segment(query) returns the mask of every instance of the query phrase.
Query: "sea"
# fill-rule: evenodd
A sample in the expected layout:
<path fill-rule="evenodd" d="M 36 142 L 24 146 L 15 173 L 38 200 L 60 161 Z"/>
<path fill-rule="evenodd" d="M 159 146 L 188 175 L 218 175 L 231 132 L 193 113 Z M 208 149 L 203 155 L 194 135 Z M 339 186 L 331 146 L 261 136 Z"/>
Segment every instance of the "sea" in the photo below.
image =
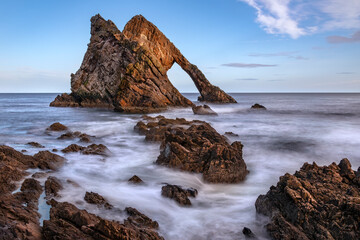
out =
<path fill-rule="evenodd" d="M 244 144 L 243 157 L 250 172 L 242 183 L 234 184 L 211 184 L 204 182 L 200 174 L 187 173 L 154 164 L 159 154 L 159 143 L 146 142 L 142 136 L 134 132 L 134 127 L 141 118 L 142 114 L 123 114 L 101 109 L 77 108 L 61 108 L 49 107 L 49 103 L 55 98 L 57 94 L 0 94 L 0 144 L 8 145 L 18 150 L 26 150 L 26 154 L 34 154 L 41 150 L 62 149 L 73 143 L 87 145 L 73 140 L 58 140 L 60 133 L 47 133 L 46 128 L 54 122 L 60 122 L 69 127 L 71 131 L 80 131 L 96 137 L 93 142 L 105 144 L 113 154 L 109 157 L 83 155 L 76 153 L 69 154 L 57 153 L 66 157 L 67 162 L 60 170 L 48 173 L 64 181 L 64 187 L 58 200 L 70 202 L 83 209 L 107 219 L 122 221 L 127 217 L 122 212 L 100 209 L 85 202 L 84 197 L 86 191 L 100 193 L 116 208 L 134 207 L 160 224 L 159 233 L 169 240 L 246 239 L 241 230 L 245 227 L 250 228 L 258 239 L 269 239 L 264 226 L 269 221 L 267 217 L 257 214 L 255 208 L 255 201 L 260 194 L 266 194 L 270 187 L 278 182 L 279 177 L 287 173 L 293 174 L 306 162 L 310 163 L 315 162 L 319 165 L 327 165 L 345 158 L 349 159 L 355 171 L 360 165 L 360 94 L 332 94 L 322 93 L 294 94 L 233 93 L 238 104 L 208 104 L 219 116 L 194 115 L 191 108 L 173 108 L 160 114 L 168 118 L 200 119 L 208 122 L 221 134 L 232 132 L 240 136 L 228 136 L 229 142 L 240 141 Z M 174 201 L 161 196 L 161 188 L 164 183 L 196 188 L 200 194 L 191 200 L 192 207 L 181 207 Z M 41 221 L 49 219 L 49 206 L 41 199 L 39 207 Z M 138 186 L 128 183 L 128 179 L 134 175 L 139 176 L 146 184 Z M 255 111 L 249 109 L 255 102 L 266 106 L 266 111 Z M 27 145 L 31 140 L 44 145 L 45 149 L 38 149 Z M 198 94 L 183 94 L 197 104 Z M 159 114 L 149 114 L 154 117 Z"/>

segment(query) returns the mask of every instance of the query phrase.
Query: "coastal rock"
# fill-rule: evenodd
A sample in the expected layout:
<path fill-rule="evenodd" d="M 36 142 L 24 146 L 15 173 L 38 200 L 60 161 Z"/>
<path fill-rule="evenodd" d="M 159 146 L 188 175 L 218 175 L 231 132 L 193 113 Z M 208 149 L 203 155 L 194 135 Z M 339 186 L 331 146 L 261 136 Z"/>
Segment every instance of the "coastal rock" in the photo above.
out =
<path fill-rule="evenodd" d="M 68 140 L 76 138 L 79 138 L 80 142 L 84 142 L 87 143 L 91 142 L 91 136 L 85 133 L 77 132 L 79 131 L 73 132 L 70 131 L 63 134 L 59 137 L 57 138 L 60 140 Z"/>
<path fill-rule="evenodd" d="M 238 137 L 239 135 L 232 132 L 225 132 L 225 135 L 233 137 Z"/>
<path fill-rule="evenodd" d="M 47 151 L 41 151 L 33 156 L 25 155 L 21 153 L 10 147 L 4 145 L 0 145 L 0 159 L 3 159 L 2 162 L 6 168 L 12 167 L 23 170 L 28 168 L 32 168 L 49 169 L 54 170 L 61 166 L 65 160 L 65 158 Z M 12 177 L 9 178 L 12 179 Z"/>
<path fill-rule="evenodd" d="M 97 155 L 108 156 L 110 152 L 110 151 L 105 145 L 101 144 L 92 144 L 86 147 L 81 146 L 76 144 L 72 144 L 67 147 L 61 150 L 64 154 L 65 153 L 79 152 L 86 155 Z"/>
<path fill-rule="evenodd" d="M 45 147 L 37 142 L 29 142 L 26 144 L 36 148 L 45 148 Z"/>
<path fill-rule="evenodd" d="M 133 176 L 127 181 L 135 184 L 143 184 L 144 183 L 141 178 L 140 178 L 136 175 Z"/>
<path fill-rule="evenodd" d="M 134 208 L 128 207 L 124 209 L 126 210 L 125 211 L 129 216 L 125 222 L 125 224 L 130 224 L 140 228 L 158 229 L 159 227 L 159 225 L 157 221 L 154 221 L 145 215 L 140 212 L 136 209 Z"/>
<path fill-rule="evenodd" d="M 58 122 L 57 122 L 55 123 L 54 123 L 47 128 L 47 130 L 52 131 L 66 131 L 68 128 L 64 125 Z"/>
<path fill-rule="evenodd" d="M 58 192 L 62 189 L 63 189 L 63 187 L 60 180 L 58 178 L 51 176 L 45 181 L 45 193 L 47 198 L 54 197 L 55 197 L 59 196 Z"/>
<path fill-rule="evenodd" d="M 25 179 L 21 186 L 20 191 L 12 195 L 10 191 L 2 192 L 0 195 L 0 239 L 23 239 L 36 240 L 41 239 L 41 229 L 39 222 L 40 215 L 37 211 L 38 199 L 42 191 L 42 188 L 40 184 L 37 180 L 31 178 L 29 179 Z"/>
<path fill-rule="evenodd" d="M 91 192 L 86 192 L 84 199 L 87 202 L 91 204 L 95 204 L 99 206 L 103 207 L 107 209 L 111 209 L 114 207 L 106 201 L 104 197 L 103 197 L 97 193 Z"/>
<path fill-rule="evenodd" d="M 244 227 L 242 231 L 243 234 L 248 238 L 255 238 L 255 234 L 252 232 L 250 228 Z"/>
<path fill-rule="evenodd" d="M 265 108 L 264 106 L 257 103 L 256 103 L 250 107 L 252 108 L 250 109 L 255 109 L 266 110 L 266 106 Z"/>
<path fill-rule="evenodd" d="M 266 195 L 260 195 L 255 204 L 257 212 L 266 215 L 270 217 L 270 222 L 266 227 L 270 235 L 274 239 L 355 239 L 360 239 L 360 191 L 359 172 L 354 172 L 351 168 L 350 162 L 344 158 L 339 165 L 333 164 L 321 167 L 314 163 L 312 164 L 305 163 L 300 170 L 293 175 L 287 174 L 281 177 L 276 187 L 272 186 Z"/>
<path fill-rule="evenodd" d="M 34 158 L 38 161 L 37 166 L 38 168 L 43 169 L 47 169 L 56 170 L 63 165 L 66 160 L 66 159 L 56 154 L 52 153 L 49 151 L 41 151 L 34 155 Z"/>
<path fill-rule="evenodd" d="M 204 101 L 232 103 L 236 101 L 219 88 L 212 85 L 195 65 L 191 64 L 157 27 L 140 15 L 133 17 L 126 25 L 122 33 L 111 20 L 106 21 L 99 15 L 91 17 L 91 38 L 80 69 L 76 73 L 71 75 L 71 94 L 63 94 L 57 97 L 49 106 L 90 107 L 96 107 L 113 109 L 120 112 L 139 113 L 157 112 L 165 109 L 170 106 L 179 106 L 184 107 L 193 106 L 192 102 L 181 95 L 168 79 L 167 72 L 176 62 L 187 72 L 194 82 L 201 95 L 200 99 Z"/>
<path fill-rule="evenodd" d="M 194 114 L 201 115 L 219 115 L 214 111 L 207 105 L 201 105 L 203 106 L 199 105 L 201 106 L 193 106 L 192 109 L 194 113 Z"/>
<path fill-rule="evenodd" d="M 138 227 L 132 224 L 122 224 L 116 221 L 111 221 L 103 219 L 93 214 L 88 213 L 86 210 L 80 210 L 68 202 L 60 203 L 53 200 L 51 202 L 52 207 L 50 211 L 50 220 L 45 220 L 44 222 L 42 231 L 43 235 L 43 239 L 47 240 L 58 239 L 85 239 L 89 240 L 96 239 L 124 239 L 141 240 L 145 239 L 152 240 L 163 240 L 163 238 L 155 231 L 146 227 Z"/>
<path fill-rule="evenodd" d="M 202 173 L 205 181 L 213 183 L 234 183 L 242 181 L 248 173 L 245 162 L 242 157 L 242 145 L 240 141 L 235 141 L 230 145 L 225 137 L 220 134 L 206 122 L 197 120 L 189 121 L 182 118 L 172 119 L 168 119 L 161 116 L 154 118 L 150 118 L 146 124 L 142 121 L 138 122 L 134 129 L 140 133 L 145 135 L 145 140 L 152 141 L 161 141 L 161 151 L 156 162 L 157 164 L 186 171 L 198 173 Z"/>
<path fill-rule="evenodd" d="M 198 193 L 198 191 L 197 190 L 193 188 L 183 189 L 181 186 L 175 185 L 166 184 L 166 185 L 162 187 L 162 191 L 161 192 L 162 196 L 175 200 L 178 203 L 183 206 L 190 206 L 191 204 L 191 202 L 189 198 L 187 197 L 196 197 Z"/>

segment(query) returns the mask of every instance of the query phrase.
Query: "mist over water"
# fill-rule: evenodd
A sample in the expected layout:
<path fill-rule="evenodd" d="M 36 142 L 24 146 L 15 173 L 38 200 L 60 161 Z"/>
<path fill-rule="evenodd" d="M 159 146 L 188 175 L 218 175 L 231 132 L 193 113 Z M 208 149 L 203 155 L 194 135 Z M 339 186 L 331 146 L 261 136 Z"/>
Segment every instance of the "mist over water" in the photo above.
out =
<path fill-rule="evenodd" d="M 115 210 L 102 210 L 83 201 L 86 190 L 102 194 L 116 208 L 123 209 L 128 206 L 134 207 L 159 223 L 161 235 L 168 239 L 245 239 L 241 231 L 246 225 L 261 239 L 269 239 L 263 227 L 268 218 L 256 214 L 254 203 L 259 194 L 265 194 L 271 185 L 275 185 L 279 177 L 288 172 L 292 174 L 302 166 L 304 162 L 315 162 L 319 165 L 327 165 L 333 162 L 337 163 L 343 158 L 349 158 L 354 170 L 360 166 L 360 94 L 232 94 L 239 104 L 210 105 L 220 116 L 202 116 L 194 115 L 191 109 L 175 108 L 161 114 L 169 118 L 183 117 L 189 120 L 198 119 L 207 121 L 221 134 L 230 131 L 239 135 L 238 137 L 228 137 L 231 142 L 238 140 L 244 144 L 244 159 L 250 172 L 245 181 L 238 184 L 212 184 L 204 183 L 200 175 L 183 172 L 159 166 L 153 164 L 159 154 L 159 144 L 146 142 L 143 137 L 133 131 L 133 127 L 141 119 L 141 115 L 121 114 L 105 110 L 76 108 L 52 108 L 48 106 L 57 94 L 0 94 L 0 144 L 6 144 L 18 150 L 26 149 L 28 154 L 34 154 L 43 149 L 35 149 L 25 144 L 33 140 L 45 146 L 45 150 L 62 149 L 73 143 L 84 145 L 76 140 L 56 140 L 60 133 L 46 133 L 45 129 L 51 124 L 58 121 L 66 125 L 73 131 L 79 131 L 96 136 L 93 142 L 105 144 L 113 154 L 109 157 L 82 155 L 77 153 L 64 155 L 68 161 L 59 171 L 51 174 L 64 181 L 64 188 L 61 193 L 60 201 L 68 201 L 83 209 L 109 219 L 122 220 L 126 217 L 123 213 Z M 161 197 L 161 188 L 164 182 L 198 189 L 199 195 L 192 200 L 193 207 L 179 207 L 175 201 Z M 147 184 L 140 186 L 129 184 L 127 180 L 136 173 Z M 260 103 L 267 107 L 267 111 L 254 111 L 248 109 L 255 103 Z M 198 94 L 183 94 L 194 102 Z"/>

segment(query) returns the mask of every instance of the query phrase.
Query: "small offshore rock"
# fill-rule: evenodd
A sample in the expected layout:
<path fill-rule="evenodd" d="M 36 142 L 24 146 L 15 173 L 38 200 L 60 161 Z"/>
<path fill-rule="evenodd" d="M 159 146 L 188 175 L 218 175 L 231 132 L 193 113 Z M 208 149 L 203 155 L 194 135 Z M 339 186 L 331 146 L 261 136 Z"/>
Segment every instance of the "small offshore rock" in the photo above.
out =
<path fill-rule="evenodd" d="M 64 131 L 68 129 L 69 128 L 64 125 L 58 122 L 55 122 L 57 123 L 53 123 L 49 128 L 48 126 L 47 130 L 52 131 Z"/>
<path fill-rule="evenodd" d="M 252 232 L 250 228 L 244 227 L 242 231 L 245 236 L 247 237 L 254 238 L 255 236 L 253 232 Z"/>
<path fill-rule="evenodd" d="M 74 139 L 75 137 L 75 135 L 71 132 L 67 132 L 63 134 L 59 137 L 56 139 L 65 140 Z"/>
<path fill-rule="evenodd" d="M 37 142 L 28 142 L 27 145 L 34 146 L 32 147 L 39 148 L 45 148 L 45 147 Z"/>
<path fill-rule="evenodd" d="M 263 105 L 256 103 L 250 107 L 252 108 L 250 109 L 259 109 L 266 110 L 266 106 L 265 108 Z"/>
<path fill-rule="evenodd" d="M 238 137 L 239 135 L 232 132 L 225 132 L 225 135 L 233 137 Z"/>
<path fill-rule="evenodd" d="M 194 113 L 194 114 L 201 115 L 219 115 L 214 111 L 207 105 L 200 105 L 198 106 L 193 106 L 192 109 Z"/>
<path fill-rule="evenodd" d="M 162 187 L 162 191 L 161 192 L 162 196 L 172 199 L 179 203 L 182 206 L 188 206 L 192 205 L 190 199 L 187 197 L 196 197 L 198 192 L 196 189 L 192 188 L 184 189 L 180 186 L 176 185 L 166 184 L 166 185 Z"/>
<path fill-rule="evenodd" d="M 140 184 L 144 183 L 143 180 L 136 175 L 133 176 L 127 181 L 135 184 Z"/>

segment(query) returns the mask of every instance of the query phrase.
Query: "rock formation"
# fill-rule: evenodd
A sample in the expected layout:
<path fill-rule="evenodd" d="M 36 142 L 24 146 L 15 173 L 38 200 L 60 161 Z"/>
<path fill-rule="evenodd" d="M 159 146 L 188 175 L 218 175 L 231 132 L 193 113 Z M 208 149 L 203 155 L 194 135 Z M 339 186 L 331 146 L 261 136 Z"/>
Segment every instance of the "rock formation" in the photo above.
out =
<path fill-rule="evenodd" d="M 266 109 L 266 107 L 260 104 L 256 103 L 250 107 L 252 108 L 251 109 L 267 110 Z"/>
<path fill-rule="evenodd" d="M 157 27 L 140 15 L 133 17 L 126 25 L 122 33 L 111 20 L 105 21 L 99 14 L 91 18 L 91 38 L 80 69 L 76 73 L 71 75 L 71 94 L 64 94 L 57 97 L 49 106 L 66 107 L 98 107 L 114 109 L 115 111 L 135 113 L 160 111 L 170 106 L 193 106 L 192 102 L 182 96 L 169 80 L 166 73 L 172 66 L 176 62 L 190 75 L 201 95 L 200 100 L 212 102 L 232 103 L 236 102 L 233 98 L 225 93 L 219 88 L 210 84 L 204 75 L 195 65 L 191 64 Z"/>
<path fill-rule="evenodd" d="M 293 240 L 322 239 L 360 239 L 360 167 L 356 173 L 351 168 L 350 162 L 346 159 L 343 159 L 338 166 L 334 163 L 328 166 L 320 167 L 314 163 L 312 164 L 305 163 L 302 168 L 293 175 L 287 174 L 281 177 L 276 187 L 272 186 L 266 195 L 260 195 L 256 202 L 256 211 L 270 217 L 271 219 L 270 223 L 266 226 L 269 233 L 273 239 Z"/>
<path fill-rule="evenodd" d="M 161 151 L 156 162 L 157 164 L 186 171 L 197 173 L 202 173 L 205 181 L 213 183 L 234 183 L 242 181 L 248 173 L 246 165 L 242 157 L 242 149 L 243 145 L 238 141 L 229 144 L 227 139 L 213 128 L 207 123 L 199 120 L 189 121 L 180 118 L 174 119 L 167 119 L 161 116 L 155 118 L 147 117 L 148 123 L 146 124 L 140 120 L 135 127 L 135 130 L 144 135 L 146 140 L 155 141 L 161 141 Z"/>

